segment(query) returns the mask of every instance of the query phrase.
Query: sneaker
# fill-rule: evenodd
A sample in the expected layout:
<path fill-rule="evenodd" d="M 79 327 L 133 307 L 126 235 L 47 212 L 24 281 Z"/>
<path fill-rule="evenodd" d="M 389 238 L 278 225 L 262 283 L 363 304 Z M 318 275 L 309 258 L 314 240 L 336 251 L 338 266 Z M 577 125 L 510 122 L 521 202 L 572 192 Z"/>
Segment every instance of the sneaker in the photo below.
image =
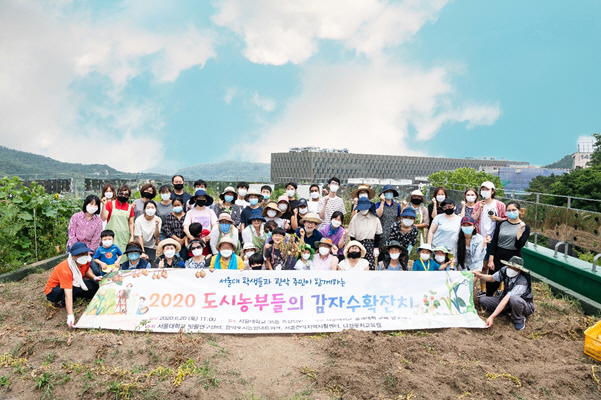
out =
<path fill-rule="evenodd" d="M 494 294 L 495 297 L 502 297 L 504 292 L 503 290 L 497 290 Z"/>
<path fill-rule="evenodd" d="M 516 330 L 523 330 L 525 327 L 525 321 L 526 323 L 525 319 L 523 323 L 515 323 L 514 326 Z"/>
<path fill-rule="evenodd" d="M 485 296 L 486 294 L 484 291 L 480 290 L 477 291 L 477 296 L 478 298 L 481 297 Z"/>

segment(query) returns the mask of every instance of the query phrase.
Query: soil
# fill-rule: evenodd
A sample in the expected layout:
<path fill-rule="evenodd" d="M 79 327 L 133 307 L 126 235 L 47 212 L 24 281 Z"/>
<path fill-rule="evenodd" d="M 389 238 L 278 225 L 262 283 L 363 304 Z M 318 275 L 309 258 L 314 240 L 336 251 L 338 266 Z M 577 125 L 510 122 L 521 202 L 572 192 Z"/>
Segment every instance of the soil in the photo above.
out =
<path fill-rule="evenodd" d="M 0 399 L 38 399 L 42 398 L 85 399 L 141 398 L 148 399 L 336 399 L 601 399 L 601 363 L 583 354 L 584 330 L 595 323 L 595 319 L 584 315 L 575 300 L 555 298 L 545 285 L 535 284 L 535 310 L 523 331 L 516 331 L 508 318 L 498 317 L 491 329 L 445 329 L 422 331 L 369 332 L 350 330 L 332 334 L 282 335 L 163 334 L 69 329 L 66 325 L 66 310 L 52 308 L 43 296 L 43 288 L 49 272 L 31 275 L 22 282 L 0 284 Z M 86 307 L 81 301 L 75 308 L 76 319 Z"/>

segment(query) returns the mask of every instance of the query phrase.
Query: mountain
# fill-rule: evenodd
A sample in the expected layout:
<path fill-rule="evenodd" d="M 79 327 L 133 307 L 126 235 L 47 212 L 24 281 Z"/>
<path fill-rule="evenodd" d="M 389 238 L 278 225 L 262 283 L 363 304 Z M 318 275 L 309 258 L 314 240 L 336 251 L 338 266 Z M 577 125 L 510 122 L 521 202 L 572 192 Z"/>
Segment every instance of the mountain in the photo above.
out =
<path fill-rule="evenodd" d="M 200 178 L 209 181 L 233 181 L 270 182 L 270 163 L 245 162 L 237 161 L 223 161 L 218 163 L 199 164 L 179 169 L 177 173 L 183 175 L 188 178 L 196 179 Z"/>
<path fill-rule="evenodd" d="M 543 168 L 564 168 L 571 169 L 573 164 L 572 159 L 572 154 L 568 154 L 561 159 L 555 162 L 548 165 L 543 166 Z"/>

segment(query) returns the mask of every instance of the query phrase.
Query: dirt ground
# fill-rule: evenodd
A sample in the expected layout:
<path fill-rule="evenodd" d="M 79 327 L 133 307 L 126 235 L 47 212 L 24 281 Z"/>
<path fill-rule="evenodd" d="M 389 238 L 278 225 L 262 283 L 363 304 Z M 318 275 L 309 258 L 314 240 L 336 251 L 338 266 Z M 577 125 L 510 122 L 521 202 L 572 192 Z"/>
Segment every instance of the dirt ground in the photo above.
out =
<path fill-rule="evenodd" d="M 576 302 L 553 297 L 547 286 L 535 284 L 535 314 L 529 319 L 525 330 L 516 332 L 509 319 L 498 317 L 491 329 L 444 329 L 425 331 L 367 332 L 351 330 L 332 334 L 288 335 L 155 334 L 92 330 L 70 330 L 66 325 L 66 311 L 51 309 L 43 297 L 43 288 L 50 272 L 30 276 L 21 282 L 0 284 L 0 399 L 112 399 L 116 398 L 173 399 L 441 399 L 601 399 L 601 363 L 583 354 L 584 330 L 597 320 L 583 314 Z M 82 302 L 76 306 L 76 319 L 83 311 L 86 305 Z"/>

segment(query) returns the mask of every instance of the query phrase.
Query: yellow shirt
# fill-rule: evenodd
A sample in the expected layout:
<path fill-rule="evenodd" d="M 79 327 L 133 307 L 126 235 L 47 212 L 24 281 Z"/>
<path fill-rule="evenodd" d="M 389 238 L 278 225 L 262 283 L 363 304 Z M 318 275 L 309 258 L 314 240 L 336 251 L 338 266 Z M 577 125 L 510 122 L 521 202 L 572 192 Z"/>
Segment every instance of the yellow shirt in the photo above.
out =
<path fill-rule="evenodd" d="M 220 258 L 220 262 L 218 266 L 215 266 L 215 261 L 217 258 L 217 256 L 212 256 L 211 261 L 210 268 L 219 269 L 228 269 L 229 261 L 225 262 L 224 261 L 223 257 Z M 236 257 L 237 263 L 237 269 L 240 270 L 245 269 L 244 263 L 242 258 L 232 253 L 232 257 Z"/>

